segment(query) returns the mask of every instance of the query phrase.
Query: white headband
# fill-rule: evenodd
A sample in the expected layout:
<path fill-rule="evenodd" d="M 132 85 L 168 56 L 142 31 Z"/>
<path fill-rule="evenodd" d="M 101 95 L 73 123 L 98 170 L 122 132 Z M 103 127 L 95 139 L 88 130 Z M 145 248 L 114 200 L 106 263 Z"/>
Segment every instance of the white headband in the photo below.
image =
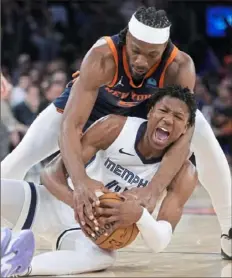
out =
<path fill-rule="evenodd" d="M 129 22 L 129 31 L 133 37 L 134 37 L 139 40 L 152 44 L 162 44 L 168 41 L 170 34 L 170 25 L 169 27 L 161 28 L 154 28 L 146 25 L 140 22 L 136 19 L 134 15 L 133 14 Z"/>

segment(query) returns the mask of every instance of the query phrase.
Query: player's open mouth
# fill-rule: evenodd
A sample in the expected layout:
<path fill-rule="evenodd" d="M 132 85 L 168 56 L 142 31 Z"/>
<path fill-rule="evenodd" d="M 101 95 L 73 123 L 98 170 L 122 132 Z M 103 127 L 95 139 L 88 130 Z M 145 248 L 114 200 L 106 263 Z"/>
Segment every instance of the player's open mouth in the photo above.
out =
<path fill-rule="evenodd" d="M 156 128 L 155 132 L 155 136 L 156 140 L 157 140 L 161 143 L 165 143 L 168 139 L 170 135 L 170 132 L 166 129 L 161 127 L 157 127 L 159 128 Z"/>

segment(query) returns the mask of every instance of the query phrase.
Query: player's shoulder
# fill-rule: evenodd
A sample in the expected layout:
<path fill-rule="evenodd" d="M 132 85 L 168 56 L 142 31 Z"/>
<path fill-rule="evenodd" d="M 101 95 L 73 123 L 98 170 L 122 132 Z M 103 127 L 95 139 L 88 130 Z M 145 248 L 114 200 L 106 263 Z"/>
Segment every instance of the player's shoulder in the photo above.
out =
<path fill-rule="evenodd" d="M 194 67 L 194 63 L 192 59 L 188 54 L 184 52 L 179 50 L 175 58 L 168 68 L 168 70 L 173 72 L 177 72 L 182 68 L 189 68 Z"/>
<path fill-rule="evenodd" d="M 119 135 L 122 130 L 127 119 L 128 118 L 123 116 L 117 115 L 111 115 L 111 114 L 101 118 L 98 120 L 87 129 L 82 139 L 82 143 L 91 141 L 90 142 L 93 144 L 99 149 L 105 150 L 106 149 L 110 146 Z"/>
<path fill-rule="evenodd" d="M 165 85 L 172 84 L 176 84 L 176 82 L 181 83 L 182 85 L 183 82 L 180 82 L 180 78 L 183 81 L 183 77 L 185 80 L 190 79 L 194 81 L 194 82 L 191 81 L 187 86 L 192 88 L 192 83 L 196 83 L 195 82 L 195 68 L 194 63 L 191 57 L 186 53 L 182 51 L 178 51 L 178 53 L 173 61 L 168 67 L 165 74 Z"/>
<path fill-rule="evenodd" d="M 110 114 L 108 115 L 103 117 L 99 119 L 95 122 L 87 129 L 86 134 L 87 132 L 89 133 L 93 131 L 94 131 L 100 135 L 98 136 L 106 136 L 111 135 L 115 133 L 119 133 L 122 129 L 127 119 L 127 117 L 119 115 Z"/>
<path fill-rule="evenodd" d="M 105 129 L 106 128 L 109 132 L 113 130 L 111 129 L 121 129 L 124 125 L 127 120 L 127 117 L 119 115 L 111 114 L 108 115 L 104 117 L 99 119 L 98 121 L 102 126 L 103 124 Z"/>
<path fill-rule="evenodd" d="M 106 61 L 110 62 L 114 62 L 114 56 L 111 49 L 109 45 L 104 37 L 98 39 L 93 45 L 90 50 L 90 53 L 94 56 L 98 57 Z"/>
<path fill-rule="evenodd" d="M 116 65 L 114 58 L 114 56 L 109 46 L 104 38 L 101 38 L 92 46 L 85 56 L 82 63 L 81 68 L 81 72 L 87 72 L 85 73 L 94 72 L 95 75 L 98 74 L 99 79 L 95 79 L 99 81 L 101 82 L 99 83 L 106 84 L 111 82 L 113 78 L 115 73 Z M 84 76 L 89 76 L 89 74 L 85 74 Z"/>
<path fill-rule="evenodd" d="M 174 62 L 176 58 L 176 63 L 180 64 L 179 65 L 179 66 L 190 67 L 194 66 L 194 63 L 191 57 L 186 53 L 182 51 L 179 51 L 175 59 L 174 58 Z"/>

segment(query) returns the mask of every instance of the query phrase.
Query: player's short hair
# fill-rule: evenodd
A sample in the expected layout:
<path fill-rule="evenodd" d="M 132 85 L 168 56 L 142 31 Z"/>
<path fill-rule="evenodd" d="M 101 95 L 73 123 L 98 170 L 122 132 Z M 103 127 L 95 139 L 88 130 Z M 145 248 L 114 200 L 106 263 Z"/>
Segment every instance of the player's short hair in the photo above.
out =
<path fill-rule="evenodd" d="M 156 8 L 154 7 L 140 7 L 135 13 L 134 15 L 137 20 L 147 26 L 155 28 L 165 28 L 171 26 L 171 22 L 169 20 L 165 11 L 163 10 L 156 10 Z"/>
<path fill-rule="evenodd" d="M 141 7 L 139 8 L 138 8 L 134 15 L 137 20 L 147 26 L 155 28 L 165 28 L 171 26 L 171 22 L 169 20 L 165 11 L 163 10 L 156 10 L 156 8 L 154 7 Z M 128 29 L 128 27 L 125 27 L 119 34 L 119 36 L 121 45 L 125 45 L 126 40 L 126 36 Z"/>
<path fill-rule="evenodd" d="M 162 88 L 157 89 L 157 92 L 149 99 L 148 106 L 148 110 L 149 112 L 151 108 L 155 106 L 157 102 L 158 102 L 165 97 L 169 97 L 176 98 L 182 101 L 188 106 L 189 112 L 189 119 L 188 121 L 190 126 L 194 125 L 195 124 L 195 120 L 197 107 L 196 100 L 194 95 L 190 90 L 189 88 L 182 88 L 181 86 L 177 85 L 172 85 L 174 86 L 169 86 Z"/>

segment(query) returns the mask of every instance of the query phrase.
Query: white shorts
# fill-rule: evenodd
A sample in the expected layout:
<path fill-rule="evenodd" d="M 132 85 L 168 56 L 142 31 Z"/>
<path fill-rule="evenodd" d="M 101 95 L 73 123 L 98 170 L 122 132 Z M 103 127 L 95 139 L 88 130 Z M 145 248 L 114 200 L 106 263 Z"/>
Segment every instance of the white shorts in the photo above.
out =
<path fill-rule="evenodd" d="M 15 226 L 14 231 L 17 231 L 23 229 L 31 229 L 33 232 L 37 240 L 44 240 L 52 244 L 53 249 L 56 249 L 59 243 L 59 239 L 68 231 L 73 230 L 81 230 L 79 225 L 75 221 L 73 209 L 64 203 L 55 198 L 43 185 L 36 185 L 30 182 L 25 182 L 23 183 L 25 194 L 25 199 L 23 207 L 19 218 Z"/>

